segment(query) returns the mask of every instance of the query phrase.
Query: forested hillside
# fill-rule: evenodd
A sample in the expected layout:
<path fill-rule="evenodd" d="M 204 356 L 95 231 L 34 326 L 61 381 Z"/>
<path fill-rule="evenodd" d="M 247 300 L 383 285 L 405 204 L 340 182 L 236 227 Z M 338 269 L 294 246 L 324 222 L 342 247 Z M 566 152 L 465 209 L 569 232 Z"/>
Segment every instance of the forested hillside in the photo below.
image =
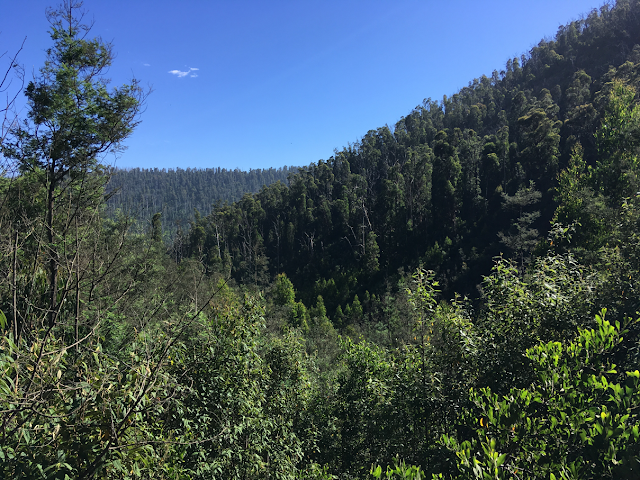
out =
<path fill-rule="evenodd" d="M 106 190 L 110 195 L 107 202 L 106 215 L 110 218 L 115 218 L 117 211 L 134 217 L 143 229 L 148 227 L 154 214 L 161 212 L 163 233 L 168 239 L 173 237 L 179 227 L 186 230 L 196 210 L 203 215 L 207 215 L 215 204 L 229 203 L 240 200 L 245 193 L 256 193 L 263 187 L 279 181 L 286 184 L 288 175 L 295 172 L 297 168 L 284 166 L 280 168 L 252 169 L 248 172 L 221 168 L 195 169 L 142 169 L 138 168 L 113 170 Z"/>
<path fill-rule="evenodd" d="M 442 101 L 426 101 L 394 126 L 372 131 L 331 158 L 300 169 L 285 186 L 281 181 L 199 216 L 170 243 L 164 241 L 160 210 L 154 214 L 149 230 L 140 231 L 128 215 L 107 216 L 108 170 L 99 159 L 120 149 L 139 123 L 147 93 L 135 80 L 113 89 L 103 77 L 114 60 L 112 45 L 91 36 L 78 2 L 71 0 L 47 12 L 51 37 L 46 63 L 24 88 L 28 114 L 17 120 L 7 108 L 0 137 L 0 477 L 16 479 L 283 479 L 350 480 L 370 478 L 425 479 L 640 479 L 640 45 L 640 0 L 620 0 L 560 29 L 554 41 L 544 41 L 521 58 Z M 0 87 L 11 92 L 12 59 Z"/>
<path fill-rule="evenodd" d="M 457 292 L 477 297 L 477 286 L 490 269 L 495 256 L 502 253 L 524 265 L 535 247 L 546 238 L 558 200 L 555 189 L 559 172 L 567 167 L 572 152 L 579 143 L 585 163 L 593 168 L 599 156 L 594 135 L 602 119 L 611 85 L 615 79 L 636 85 L 640 57 L 640 29 L 631 3 L 604 10 L 560 28 L 554 40 L 542 41 L 526 54 L 508 61 L 504 70 L 470 81 L 469 86 L 442 100 L 427 99 L 392 127 L 382 126 L 328 159 L 302 169 L 291 179 L 289 188 L 277 184 L 230 206 L 219 206 L 193 229 L 190 252 L 203 251 L 209 265 L 227 261 L 233 264 L 232 274 L 238 281 L 264 284 L 282 271 L 292 279 L 305 301 L 312 302 L 318 294 L 331 298 L 331 316 L 338 304 L 381 288 L 388 280 L 395 284 L 399 267 L 410 271 L 420 264 L 435 271 L 447 295 Z"/>

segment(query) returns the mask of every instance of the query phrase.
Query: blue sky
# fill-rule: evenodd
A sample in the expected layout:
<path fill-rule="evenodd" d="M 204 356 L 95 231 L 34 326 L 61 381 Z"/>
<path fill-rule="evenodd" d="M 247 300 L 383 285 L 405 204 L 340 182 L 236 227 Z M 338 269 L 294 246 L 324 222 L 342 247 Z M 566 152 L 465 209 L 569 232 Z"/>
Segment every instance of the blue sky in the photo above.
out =
<path fill-rule="evenodd" d="M 108 75 L 116 86 L 134 77 L 152 88 L 140 126 L 126 142 L 128 148 L 114 163 L 119 167 L 198 168 L 217 167 L 243 169 L 303 165 L 330 157 L 334 151 L 359 140 L 367 131 L 387 124 L 391 126 L 427 98 L 438 99 L 454 93 L 475 78 L 503 68 L 508 59 L 526 52 L 543 38 L 553 38 L 558 27 L 602 5 L 603 1 L 577 0 L 504 0 L 466 1 L 401 0 L 247 1 L 85 0 L 84 9 L 94 24 L 91 34 L 112 42 L 117 55 Z M 15 52 L 26 35 L 26 42 L 18 60 L 25 66 L 28 79 L 42 66 L 49 41 L 45 9 L 58 3 L 38 0 L 4 1 L 0 23 L 0 52 Z"/>

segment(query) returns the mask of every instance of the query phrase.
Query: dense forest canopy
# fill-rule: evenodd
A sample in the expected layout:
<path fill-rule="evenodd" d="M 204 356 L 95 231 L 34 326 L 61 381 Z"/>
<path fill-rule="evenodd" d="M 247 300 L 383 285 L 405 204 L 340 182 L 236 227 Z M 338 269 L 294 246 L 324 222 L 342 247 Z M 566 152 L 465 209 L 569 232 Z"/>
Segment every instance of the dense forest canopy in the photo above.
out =
<path fill-rule="evenodd" d="M 280 181 L 286 185 L 288 176 L 296 171 L 296 167 L 285 166 L 280 168 L 252 169 L 246 172 L 238 169 L 228 170 L 223 168 L 191 169 L 143 169 L 137 168 L 113 170 L 106 188 L 108 196 L 106 215 L 111 218 L 115 218 L 118 212 L 134 217 L 142 229 L 147 227 L 154 214 L 162 213 L 162 229 L 167 238 L 172 238 L 179 229 L 186 230 L 190 221 L 194 219 L 194 210 L 203 215 L 209 214 L 215 204 L 231 203 L 240 200 L 245 193 L 256 193 L 263 187 Z"/>
<path fill-rule="evenodd" d="M 640 49 L 636 42 L 639 33 L 632 2 L 601 9 L 560 28 L 554 40 L 543 40 L 527 54 L 508 61 L 504 70 L 474 80 L 456 94 L 438 101 L 427 99 L 393 126 L 373 130 L 329 159 L 307 166 L 291 177 L 289 188 L 275 185 L 232 205 L 220 206 L 193 227 L 190 251 L 203 250 L 209 264 L 233 262 L 232 274 L 238 281 L 265 284 L 281 271 L 292 279 L 304 301 L 312 304 L 317 295 L 330 298 L 331 316 L 339 303 L 382 289 L 386 282 L 396 283 L 398 268 L 409 272 L 419 265 L 435 270 L 448 297 L 455 292 L 477 297 L 477 288 L 498 254 L 519 260 L 522 267 L 547 234 L 558 203 L 556 188 L 558 173 L 566 169 L 578 144 L 586 166 L 595 167 L 599 154 L 595 133 L 603 117 L 612 82 L 619 80 L 635 86 Z"/>
<path fill-rule="evenodd" d="M 102 154 L 119 150 L 137 126 L 147 93 L 136 82 L 113 88 L 103 76 L 114 58 L 112 45 L 91 37 L 78 3 L 72 0 L 49 12 L 51 42 L 46 63 L 24 89 L 29 113 L 17 122 L 7 109 L 1 133 L 0 228 L 0 470 L 4 478 L 223 479 L 356 479 L 360 478 L 533 479 L 640 478 L 640 291 L 640 44 L 640 0 L 619 0 L 561 28 L 553 40 L 544 40 L 526 54 L 442 101 L 427 100 L 392 127 L 375 129 L 328 159 L 312 164 L 235 202 L 216 203 L 208 215 L 199 214 L 168 243 L 163 235 L 163 200 L 158 200 L 147 230 L 135 229 L 136 218 L 109 211 L 110 188 Z M 189 190 L 175 206 L 206 197 L 202 190 Z M 173 178 L 206 178 L 182 171 Z M 168 173 L 138 171 L 165 180 Z"/>

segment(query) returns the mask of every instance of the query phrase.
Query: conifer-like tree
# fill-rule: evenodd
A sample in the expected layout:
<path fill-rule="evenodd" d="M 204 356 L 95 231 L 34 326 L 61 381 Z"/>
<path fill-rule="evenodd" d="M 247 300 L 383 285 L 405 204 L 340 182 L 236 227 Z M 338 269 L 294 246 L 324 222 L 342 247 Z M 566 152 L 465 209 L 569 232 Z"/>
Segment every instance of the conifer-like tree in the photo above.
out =
<path fill-rule="evenodd" d="M 139 114 L 147 94 L 134 78 L 130 84 L 109 90 L 105 75 L 114 57 L 112 45 L 99 38 L 87 38 L 91 26 L 83 22 L 82 1 L 66 0 L 61 6 L 47 11 L 53 46 L 47 50 L 47 59 L 38 76 L 27 85 L 28 118 L 11 131 L 11 137 L 4 147 L 4 154 L 15 161 L 22 172 L 35 174 L 46 192 L 45 211 L 46 251 L 48 259 L 48 325 L 54 325 L 59 307 L 58 274 L 65 238 L 81 212 L 80 206 L 89 206 L 101 202 L 103 181 L 99 174 L 104 168 L 100 162 L 106 154 L 120 152 L 124 141 L 139 122 Z M 67 209 L 67 199 L 73 199 L 74 209 Z"/>

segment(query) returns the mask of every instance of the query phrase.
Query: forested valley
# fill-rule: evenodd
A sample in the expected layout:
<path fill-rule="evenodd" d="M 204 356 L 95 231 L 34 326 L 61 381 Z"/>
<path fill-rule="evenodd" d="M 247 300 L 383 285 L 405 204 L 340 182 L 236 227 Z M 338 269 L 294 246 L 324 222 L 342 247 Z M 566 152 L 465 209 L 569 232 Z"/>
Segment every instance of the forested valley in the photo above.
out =
<path fill-rule="evenodd" d="M 48 12 L 52 41 L 45 66 L 23 89 L 30 110 L 17 121 L 9 108 L 2 110 L 0 214 L 0 477 L 20 479 L 401 479 L 640 479 L 640 95 L 640 0 L 617 0 L 568 24 L 499 71 L 475 80 L 449 98 L 427 100 L 393 125 L 372 130 L 330 158 L 289 172 L 288 182 L 276 181 L 235 201 L 217 202 L 169 236 L 163 234 L 167 214 L 160 199 L 143 229 L 135 212 L 110 207 L 109 168 L 100 162 L 105 154 L 118 151 L 139 123 L 148 92 L 136 82 L 112 88 L 102 78 L 114 57 L 111 45 L 91 36 L 74 0 Z M 174 203 L 181 216 L 189 212 L 205 194 L 191 189 Z"/>
<path fill-rule="evenodd" d="M 162 233 L 165 240 L 170 241 L 179 230 L 186 230 L 193 219 L 196 210 L 199 215 L 208 215 L 214 205 L 234 202 L 240 200 L 245 193 L 256 193 L 265 186 L 279 181 L 286 184 L 289 174 L 296 172 L 296 167 L 285 166 L 280 168 L 254 169 L 247 172 L 238 169 L 232 170 L 222 168 L 190 169 L 142 169 L 138 168 L 124 169 L 116 168 L 109 172 L 109 181 L 105 190 L 107 197 L 105 216 L 115 218 L 121 212 L 136 220 L 139 233 L 145 229 L 156 213 L 160 213 L 162 217 Z"/>

